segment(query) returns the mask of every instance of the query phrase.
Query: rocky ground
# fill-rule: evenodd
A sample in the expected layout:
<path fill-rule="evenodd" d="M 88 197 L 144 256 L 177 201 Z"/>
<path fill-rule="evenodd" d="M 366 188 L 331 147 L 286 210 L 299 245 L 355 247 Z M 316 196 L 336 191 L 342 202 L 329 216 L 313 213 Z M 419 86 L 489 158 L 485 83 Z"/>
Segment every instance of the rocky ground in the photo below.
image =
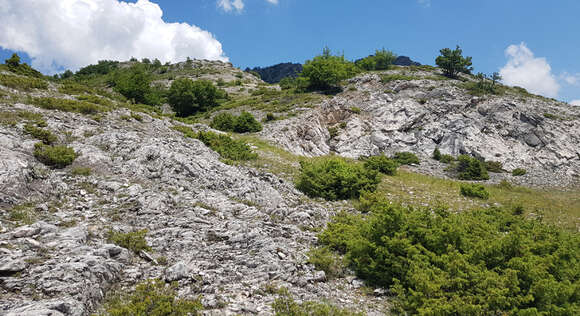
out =
<path fill-rule="evenodd" d="M 326 301 L 377 316 L 388 311 L 390 301 L 382 290 L 370 291 L 353 275 L 333 280 L 307 262 L 307 251 L 316 244 L 316 233 L 339 210 L 352 208 L 348 202 L 332 203 L 309 199 L 295 189 L 291 181 L 260 169 L 224 164 L 217 154 L 198 140 L 187 138 L 172 128 L 177 122 L 167 118 L 139 113 L 138 120 L 128 109 L 120 108 L 97 117 L 41 109 L 29 104 L 24 96 L 56 95 L 57 87 L 53 83 L 47 91 L 20 92 L 0 87 L 8 95 L 20 94 L 17 102 L 0 100 L 0 112 L 5 118 L 23 113 L 39 113 L 51 131 L 81 155 L 66 169 L 51 169 L 38 162 L 32 154 L 36 140 L 23 132 L 26 119 L 0 125 L 0 315 L 88 315 L 98 310 L 107 294 L 117 290 L 130 291 L 138 282 L 152 278 L 178 282 L 179 297 L 196 298 L 201 295 L 205 315 L 271 314 L 276 288 L 287 287 L 298 301 Z M 382 152 L 413 151 L 423 157 L 424 163 L 409 169 L 442 177 L 448 176 L 441 163 L 426 159 L 437 146 L 443 154 L 470 154 L 502 162 L 505 169 L 526 168 L 529 174 L 516 179 L 507 174 L 493 175 L 492 182 L 507 178 L 527 185 L 569 187 L 577 184 L 580 167 L 580 109 L 550 100 L 527 96 L 473 97 L 460 88 L 457 81 L 435 80 L 432 72 L 420 71 L 413 74 L 421 79 L 382 83 L 378 74 L 362 75 L 350 80 L 344 91 L 312 109 L 304 108 L 298 116 L 268 123 L 259 136 L 297 155 L 316 156 L 334 153 L 353 158 Z M 194 68 L 204 68 L 210 64 L 222 70 L 206 71 L 191 78 L 245 80 L 243 87 L 227 86 L 231 93 L 245 94 L 262 83 L 250 74 L 238 74 L 229 64 L 194 61 Z M 130 232 L 144 229 L 150 251 L 133 252 L 108 241 L 108 232 Z M 91 169 L 90 175 L 74 174 L 81 167 Z M 194 129 L 208 129 L 207 125 L 195 124 Z M 329 129 L 337 128 L 332 138 Z"/>
<path fill-rule="evenodd" d="M 21 126 L 0 127 L 1 202 L 3 206 L 0 230 L 0 315 L 87 315 L 96 309 L 111 288 L 130 287 L 139 281 L 154 277 L 179 282 L 179 294 L 185 298 L 202 295 L 207 314 L 269 314 L 276 295 L 264 289 L 285 286 L 300 300 L 329 300 L 343 306 L 380 311 L 386 303 L 385 298 L 355 294 L 362 284 L 352 278 L 331 281 L 307 262 L 306 252 L 316 241 L 313 229 L 327 221 L 332 213 L 344 205 L 313 202 L 294 189 L 293 185 L 273 175 L 248 168 L 230 166 L 220 162 L 219 156 L 197 140 L 185 138 L 171 128 L 173 123 L 143 115 L 141 121 L 126 121 L 127 110 L 114 111 L 102 118 L 100 123 L 82 115 L 40 110 L 24 103 L 1 109 L 7 111 L 27 111 L 41 113 L 50 129 L 66 136 L 71 145 L 80 155 L 71 167 L 61 170 L 47 169 L 31 155 L 35 141 L 22 133 Z M 147 228 L 146 240 L 153 250 L 136 254 L 108 242 L 105 234 L 110 230 L 128 232 Z M 8 220 L 14 204 L 26 215 L 28 225 Z M 92 168 L 91 176 L 73 176 L 70 171 L 79 166 Z"/>

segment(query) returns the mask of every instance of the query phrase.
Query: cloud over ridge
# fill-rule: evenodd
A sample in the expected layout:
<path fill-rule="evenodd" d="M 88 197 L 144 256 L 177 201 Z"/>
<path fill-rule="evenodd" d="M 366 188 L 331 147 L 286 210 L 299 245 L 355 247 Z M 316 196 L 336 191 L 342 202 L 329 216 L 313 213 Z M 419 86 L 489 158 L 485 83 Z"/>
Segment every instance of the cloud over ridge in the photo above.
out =
<path fill-rule="evenodd" d="M 532 51 L 523 42 L 518 45 L 511 45 L 505 50 L 505 54 L 508 59 L 508 61 L 504 67 L 500 69 L 500 74 L 503 78 L 504 83 L 510 85 L 523 87 L 533 93 L 544 95 L 550 97 L 557 97 L 560 89 L 560 86 L 552 72 L 551 67 L 545 58 L 539 57 L 535 57 Z"/>
<path fill-rule="evenodd" d="M 74 70 L 102 59 L 126 60 L 132 57 L 141 58 L 158 58 L 163 62 L 184 60 L 188 57 L 206 59 L 227 61 L 220 42 L 209 32 L 187 23 L 168 23 L 162 20 L 163 13 L 159 5 L 148 0 L 138 0 L 135 4 L 116 0 L 0 0 L 0 46 L 6 49 L 26 52 L 32 59 L 32 65 L 42 71 L 52 73 L 63 67 Z"/>

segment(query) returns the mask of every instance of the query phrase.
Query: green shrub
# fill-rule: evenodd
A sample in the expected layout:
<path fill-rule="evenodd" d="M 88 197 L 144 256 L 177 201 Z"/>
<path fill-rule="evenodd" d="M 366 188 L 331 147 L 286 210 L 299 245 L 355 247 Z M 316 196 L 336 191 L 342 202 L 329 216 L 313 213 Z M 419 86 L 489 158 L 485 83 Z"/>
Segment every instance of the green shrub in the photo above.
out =
<path fill-rule="evenodd" d="M 113 294 L 108 297 L 104 307 L 105 315 L 110 316 L 188 316 L 199 315 L 203 307 L 199 299 L 191 300 L 177 298 L 177 283 L 167 284 L 161 280 L 157 279 L 144 281 L 137 285 L 134 292 L 130 293 Z"/>
<path fill-rule="evenodd" d="M 387 74 L 381 76 L 381 81 L 382 83 L 386 83 L 399 80 L 404 81 L 418 80 L 421 79 L 420 77 L 410 76 L 405 75 L 401 74 Z"/>
<path fill-rule="evenodd" d="M 443 154 L 439 160 L 440 162 L 445 163 L 450 163 L 454 161 L 456 159 L 451 155 L 447 154 Z"/>
<path fill-rule="evenodd" d="M 420 163 L 419 159 L 414 153 L 408 152 L 398 152 L 391 158 L 393 159 L 398 163 L 401 165 L 421 164 Z"/>
<path fill-rule="evenodd" d="M 513 185 L 508 181 L 504 179 L 497 184 L 497 186 L 498 188 L 504 190 L 511 190 L 513 189 Z"/>
<path fill-rule="evenodd" d="M 264 120 L 265 122 L 269 122 L 277 120 L 277 117 L 272 113 L 267 113 L 265 118 Z"/>
<path fill-rule="evenodd" d="M 395 175 L 397 169 L 399 165 L 396 161 L 391 159 L 387 157 L 383 154 L 369 157 L 364 161 L 364 167 L 368 169 L 375 170 L 384 174 L 389 175 Z"/>
<path fill-rule="evenodd" d="M 381 178 L 380 173 L 374 170 L 367 169 L 361 164 L 354 163 L 338 157 L 320 157 L 309 162 L 305 161 L 300 162 L 301 168 L 301 173 L 298 178 L 296 186 L 299 190 L 311 197 L 321 197 L 328 200 L 334 200 L 356 198 L 364 191 L 375 191 Z"/>
<path fill-rule="evenodd" d="M 497 161 L 485 161 L 485 167 L 488 172 L 497 173 L 502 173 L 503 171 L 503 166 L 501 162 Z"/>
<path fill-rule="evenodd" d="M 200 131 L 194 136 L 217 153 L 223 158 L 235 161 L 252 160 L 257 159 L 257 154 L 253 152 L 251 148 L 247 144 L 240 140 L 235 140 L 226 135 L 217 134 L 212 132 L 204 132 Z"/>
<path fill-rule="evenodd" d="M 466 155 L 460 155 L 458 158 L 457 173 L 458 171 L 458 178 L 464 180 L 488 180 L 489 176 L 483 162 L 473 157 Z"/>
<path fill-rule="evenodd" d="M 125 248 L 134 252 L 134 253 L 138 253 L 142 250 L 148 251 L 151 250 L 146 241 L 144 236 L 149 232 L 145 229 L 140 230 L 127 233 L 117 232 L 110 230 L 107 233 L 107 240 L 121 247 Z"/>
<path fill-rule="evenodd" d="M 472 63 L 472 57 L 462 57 L 462 51 L 457 45 L 455 51 L 448 48 L 441 49 L 440 52 L 441 55 L 436 58 L 436 64 L 443 70 L 444 74 L 452 78 L 456 78 L 458 73 L 464 73 L 469 74 L 473 70 Z"/>
<path fill-rule="evenodd" d="M 521 168 L 517 168 L 513 170 L 512 173 L 513 176 L 521 176 L 526 174 L 528 172 L 525 169 Z"/>
<path fill-rule="evenodd" d="M 91 168 L 87 167 L 75 167 L 71 170 L 71 174 L 77 176 L 90 176 L 92 172 Z"/>
<path fill-rule="evenodd" d="M 354 312 L 347 309 L 342 309 L 330 304 L 324 303 L 320 303 L 309 301 L 301 303 L 297 303 L 290 294 L 287 289 L 283 288 L 279 292 L 279 296 L 272 305 L 274 311 L 274 315 L 279 316 L 362 316 L 363 314 Z"/>
<path fill-rule="evenodd" d="M 62 145 L 46 145 L 41 142 L 35 144 L 34 149 L 34 155 L 39 161 L 48 166 L 56 168 L 63 168 L 71 164 L 77 158 L 78 154 L 70 147 Z"/>
<path fill-rule="evenodd" d="M 227 94 L 222 90 L 215 87 L 210 80 L 200 80 L 194 81 L 184 78 L 173 81 L 168 93 L 168 102 L 173 108 L 178 117 L 186 117 L 201 112 L 206 111 L 218 105 L 218 100 L 226 98 Z"/>
<path fill-rule="evenodd" d="M 335 126 L 327 128 L 329 135 L 330 139 L 332 139 L 338 136 L 339 134 L 339 129 Z"/>
<path fill-rule="evenodd" d="M 358 107 L 354 106 L 350 108 L 350 111 L 355 114 L 359 114 L 361 113 L 361 109 Z"/>
<path fill-rule="evenodd" d="M 147 96 L 151 91 L 152 75 L 147 71 L 143 65 L 139 64 L 135 64 L 129 68 L 121 69 L 116 70 L 113 76 L 114 89 L 128 99 L 132 100 L 136 103 L 140 103 L 149 104 Z"/>
<path fill-rule="evenodd" d="M 44 89 L 44 90 L 48 89 L 48 83 L 44 80 L 37 78 L 19 76 L 3 74 L 0 74 L 0 84 L 7 87 L 25 91 L 29 91 L 33 89 Z"/>
<path fill-rule="evenodd" d="M 227 112 L 220 113 L 213 118 L 211 124 L 210 122 L 210 127 L 223 131 L 242 133 L 253 132 L 257 132 L 262 130 L 262 125 L 254 118 L 252 114 L 244 111 L 237 117 Z"/>
<path fill-rule="evenodd" d="M 498 95 L 503 93 L 504 89 L 499 85 L 497 83 L 501 78 L 500 74 L 496 72 L 489 76 L 482 73 L 478 73 L 475 77 L 477 81 L 475 82 L 466 82 L 460 86 L 468 90 L 468 94 L 480 96 L 488 94 L 494 94 Z"/>
<path fill-rule="evenodd" d="M 460 191 L 461 195 L 468 197 L 473 197 L 483 199 L 488 199 L 489 197 L 489 193 L 482 184 L 461 184 L 460 187 Z"/>
<path fill-rule="evenodd" d="M 329 90 L 336 89 L 340 82 L 345 79 L 352 77 L 358 72 L 356 67 L 353 62 L 348 61 L 342 56 L 336 56 L 332 55 L 330 49 L 325 48 L 322 55 L 316 56 L 311 60 L 307 60 L 303 67 L 302 72 L 300 76 L 308 79 L 308 88 L 315 90 Z"/>
<path fill-rule="evenodd" d="M 435 160 L 440 161 L 442 156 L 438 147 L 436 147 L 433 152 L 432 157 Z"/>
<path fill-rule="evenodd" d="M 388 70 L 389 66 L 393 64 L 397 57 L 392 51 L 388 51 L 383 48 L 382 50 L 376 50 L 375 54 L 359 60 L 357 60 L 355 64 L 360 68 L 368 71 L 375 70 Z"/>
<path fill-rule="evenodd" d="M 262 130 L 262 126 L 254 117 L 251 113 L 243 111 L 236 119 L 234 127 L 234 132 L 241 133 L 254 132 L 258 132 Z"/>
<path fill-rule="evenodd" d="M 96 104 L 101 105 L 108 107 L 113 107 L 114 105 L 111 101 L 105 98 L 94 95 L 88 94 L 82 94 L 84 95 L 80 95 L 76 96 L 76 99 L 80 101 L 85 101 Z"/>
<path fill-rule="evenodd" d="M 418 209 L 380 203 L 373 207 L 368 216 L 338 214 L 319 236 L 319 242 L 345 254 L 348 264 L 359 277 L 371 285 L 387 288 L 396 296 L 394 312 L 410 315 L 576 315 L 580 312 L 578 285 L 580 281 L 580 235 L 547 225 L 538 220 L 528 220 L 504 210 L 493 208 L 485 210 L 453 213 L 440 209 Z"/>
<path fill-rule="evenodd" d="M 211 128 L 223 131 L 233 131 L 236 121 L 236 117 L 230 113 L 228 112 L 222 112 L 213 117 L 212 122 L 211 120 L 210 126 Z"/>
<path fill-rule="evenodd" d="M 62 86 L 58 89 L 60 93 L 72 95 L 86 94 L 90 94 L 94 93 L 93 89 L 85 85 L 70 81 L 66 82 L 64 82 Z"/>
<path fill-rule="evenodd" d="M 44 144 L 49 145 L 55 143 L 58 139 L 56 135 L 55 135 L 50 131 L 45 129 L 39 128 L 33 125 L 29 124 L 25 124 L 24 129 L 25 133 L 30 135 L 35 138 L 42 141 Z"/>
<path fill-rule="evenodd" d="M 108 110 L 108 108 L 92 103 L 84 101 L 80 101 L 67 99 L 54 98 L 50 97 L 44 97 L 40 98 L 35 98 L 31 100 L 31 103 L 41 108 L 52 110 L 58 110 L 66 112 L 75 112 L 85 114 L 94 114 L 106 111 Z"/>
<path fill-rule="evenodd" d="M 327 278 L 331 279 L 342 276 L 344 272 L 344 267 L 342 263 L 342 259 L 337 254 L 333 252 L 327 247 L 312 248 L 307 254 L 308 258 L 308 262 L 314 265 L 317 270 L 320 270 L 325 272 Z"/>

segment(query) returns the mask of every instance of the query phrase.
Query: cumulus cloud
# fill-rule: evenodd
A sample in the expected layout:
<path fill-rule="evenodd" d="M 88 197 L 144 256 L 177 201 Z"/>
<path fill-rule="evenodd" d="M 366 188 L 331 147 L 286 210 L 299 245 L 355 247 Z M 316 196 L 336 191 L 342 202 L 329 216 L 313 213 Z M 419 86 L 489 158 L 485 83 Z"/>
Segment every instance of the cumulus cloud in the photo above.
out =
<path fill-rule="evenodd" d="M 570 102 L 570 104 L 576 106 L 580 106 L 580 100 L 574 100 Z"/>
<path fill-rule="evenodd" d="M 147 0 L 138 0 L 135 4 L 114 0 L 0 0 L 0 46 L 6 49 L 26 52 L 32 59 L 32 65 L 42 71 L 51 73 L 63 68 L 74 69 L 105 59 L 126 60 L 132 57 L 141 58 L 159 58 L 162 62 L 183 60 L 187 57 L 227 61 L 220 42 L 210 33 L 196 26 L 185 23 L 165 23 L 162 18 L 163 12 L 158 5 Z"/>
<path fill-rule="evenodd" d="M 554 75 L 552 74 L 551 67 L 545 58 L 539 57 L 535 57 L 532 51 L 523 42 L 518 45 L 511 45 L 504 51 L 508 60 L 506 65 L 500 69 L 500 74 L 503 78 L 505 84 L 523 87 L 533 93 L 544 95 L 550 97 L 557 97 L 560 87 Z"/>
<path fill-rule="evenodd" d="M 217 3 L 218 7 L 222 8 L 224 11 L 229 12 L 235 11 L 235 12 L 239 13 L 244 10 L 245 5 L 243 1 L 244 0 L 218 0 Z M 269 3 L 276 5 L 278 4 L 278 0 L 265 0 Z"/>
<path fill-rule="evenodd" d="M 560 76 L 561 80 L 562 80 L 569 85 L 580 85 L 580 74 L 570 74 L 566 72 L 565 72 Z"/>

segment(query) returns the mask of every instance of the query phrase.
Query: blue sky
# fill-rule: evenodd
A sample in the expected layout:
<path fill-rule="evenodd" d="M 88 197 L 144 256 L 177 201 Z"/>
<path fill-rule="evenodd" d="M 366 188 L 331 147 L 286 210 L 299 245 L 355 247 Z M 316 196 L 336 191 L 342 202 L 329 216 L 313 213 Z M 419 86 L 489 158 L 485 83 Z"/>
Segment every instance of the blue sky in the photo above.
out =
<path fill-rule="evenodd" d="M 440 48 L 461 45 L 465 55 L 473 56 L 474 70 L 489 73 L 503 69 L 507 83 L 521 85 L 533 91 L 567 101 L 580 100 L 580 18 L 580 0 L 543 1 L 503 0 L 468 1 L 448 0 L 367 0 L 363 1 L 347 0 L 324 1 L 304 0 L 200 0 L 194 1 L 150 0 L 161 8 L 164 23 L 187 23 L 210 33 L 197 44 L 185 39 L 178 47 L 160 47 L 157 52 L 175 50 L 174 54 L 167 54 L 166 59 L 178 59 L 184 55 L 178 48 L 188 43 L 190 55 L 214 59 L 227 58 L 237 67 L 267 66 L 281 62 L 302 62 L 321 52 L 323 47 L 327 46 L 351 59 L 363 57 L 382 47 L 425 64 L 433 64 Z M 53 43 L 48 53 L 40 57 L 41 43 L 33 48 L 2 40 L 2 36 L 10 36 L 0 27 L 0 58 L 4 58 L 14 50 L 28 50 L 37 56 L 36 65 L 46 72 L 60 68 L 70 60 L 78 61 L 69 65 L 75 69 L 86 60 L 87 53 L 78 57 L 68 48 L 63 48 Z M 113 27 L 97 28 L 94 34 L 102 38 L 92 51 L 119 38 L 114 30 L 127 31 L 121 21 Z M 48 10 L 37 4 L 44 2 L 53 7 L 64 0 L 18 0 L 23 3 L 30 2 L 26 10 L 39 10 L 39 20 Z M 119 57 L 132 53 L 131 48 L 124 47 Z M 46 36 L 39 39 L 37 35 L 29 41 L 51 41 Z M 90 2 L 117 2 L 117 0 L 82 0 Z M 140 48 L 140 52 L 131 55 L 145 55 L 150 51 Z M 84 45 L 85 38 L 77 38 L 78 45 Z M 196 50 L 195 45 L 207 47 L 204 51 Z M 159 23 L 152 19 L 145 18 L 145 23 Z M 511 44 L 510 55 L 505 54 Z M 137 45 L 149 47 L 146 42 Z M 44 25 L 41 30 L 52 29 Z M 117 21 L 126 20 L 112 16 Z"/>

